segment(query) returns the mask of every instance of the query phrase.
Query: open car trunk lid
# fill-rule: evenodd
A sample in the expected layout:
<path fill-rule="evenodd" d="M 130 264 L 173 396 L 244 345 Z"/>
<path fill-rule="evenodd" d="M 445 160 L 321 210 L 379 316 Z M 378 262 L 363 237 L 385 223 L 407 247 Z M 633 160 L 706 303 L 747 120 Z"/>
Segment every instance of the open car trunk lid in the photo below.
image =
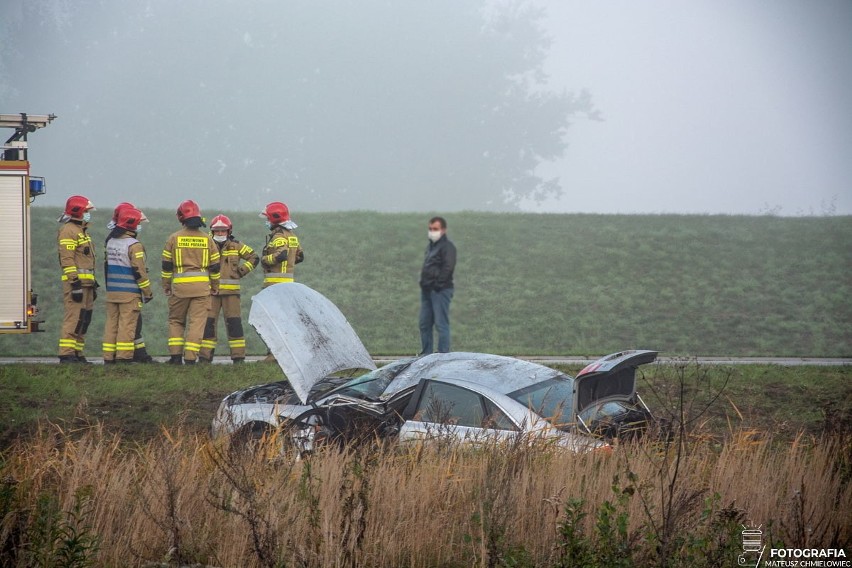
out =
<path fill-rule="evenodd" d="M 310 390 L 319 381 L 330 374 L 349 369 L 377 369 L 374 362 L 346 318 L 334 304 L 319 292 L 299 283 L 284 283 L 268 287 L 253 297 L 248 322 L 254 327 L 274 356 L 302 403 L 306 404 Z"/>
<path fill-rule="evenodd" d="M 588 365 L 577 374 L 574 379 L 574 405 L 575 417 L 591 404 L 601 399 L 607 398 L 625 401 L 633 401 L 635 397 L 635 372 L 637 367 L 655 361 L 658 351 L 642 350 L 629 350 L 608 355 Z"/>

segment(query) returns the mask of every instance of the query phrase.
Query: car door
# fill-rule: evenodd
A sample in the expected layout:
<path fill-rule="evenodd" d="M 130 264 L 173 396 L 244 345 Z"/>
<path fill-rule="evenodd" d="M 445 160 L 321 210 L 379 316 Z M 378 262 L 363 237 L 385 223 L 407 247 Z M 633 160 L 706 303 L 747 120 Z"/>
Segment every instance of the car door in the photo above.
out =
<path fill-rule="evenodd" d="M 519 431 L 518 425 L 495 403 L 481 394 L 463 386 L 436 380 L 424 380 L 415 392 L 405 412 L 405 420 L 400 431 L 400 440 L 409 441 L 440 438 L 473 443 L 505 438 Z"/>

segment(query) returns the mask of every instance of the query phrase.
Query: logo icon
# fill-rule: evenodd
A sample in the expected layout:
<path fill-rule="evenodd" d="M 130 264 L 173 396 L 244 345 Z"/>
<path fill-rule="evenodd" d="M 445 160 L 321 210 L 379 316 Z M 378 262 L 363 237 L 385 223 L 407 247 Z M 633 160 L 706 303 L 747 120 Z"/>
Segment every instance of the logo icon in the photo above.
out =
<path fill-rule="evenodd" d="M 739 567 L 758 567 L 765 551 L 765 546 L 762 541 L 763 532 L 760 530 L 762 525 L 757 525 L 749 524 L 749 526 L 741 525 L 743 529 L 741 533 L 742 539 L 742 547 L 743 553 L 738 556 L 737 563 Z"/>

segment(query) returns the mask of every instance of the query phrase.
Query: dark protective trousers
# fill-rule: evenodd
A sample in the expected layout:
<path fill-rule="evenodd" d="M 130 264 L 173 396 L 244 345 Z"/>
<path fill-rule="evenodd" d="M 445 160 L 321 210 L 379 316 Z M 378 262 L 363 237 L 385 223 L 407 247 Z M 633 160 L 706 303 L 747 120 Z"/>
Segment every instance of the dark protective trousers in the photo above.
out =
<path fill-rule="evenodd" d="M 187 361 L 196 361 L 201 347 L 201 343 L 210 302 L 210 296 L 205 296 L 186 298 L 179 298 L 171 295 L 168 302 L 169 310 L 168 318 L 169 328 L 168 348 L 171 356 L 183 354 L 183 358 Z"/>
<path fill-rule="evenodd" d="M 450 305 L 454 292 L 454 288 L 448 288 L 438 291 L 421 291 L 421 308 L 419 318 L 419 325 L 421 336 L 421 354 L 433 354 L 433 326 L 438 332 L 438 352 L 445 353 L 450 352 L 450 326 L 449 317 Z"/>
<path fill-rule="evenodd" d="M 206 359 L 212 359 L 217 343 L 217 321 L 221 311 L 224 316 L 227 336 L 231 359 L 245 359 L 246 345 L 241 318 L 240 295 L 236 294 L 223 295 L 211 296 L 210 307 L 207 317 L 200 357 Z"/>
<path fill-rule="evenodd" d="M 58 355 L 62 357 L 69 356 L 82 356 L 85 344 L 85 336 L 91 321 L 94 302 L 94 287 L 82 287 L 83 296 L 81 302 L 74 302 L 71 297 L 72 286 L 66 281 L 62 284 L 63 290 L 63 300 L 64 314 L 62 326 L 60 333 Z"/>
<path fill-rule="evenodd" d="M 102 342 L 103 356 L 105 361 L 119 360 L 130 361 L 134 359 L 135 340 L 142 304 L 141 300 L 120 303 L 106 302 L 106 316 L 104 334 Z"/>

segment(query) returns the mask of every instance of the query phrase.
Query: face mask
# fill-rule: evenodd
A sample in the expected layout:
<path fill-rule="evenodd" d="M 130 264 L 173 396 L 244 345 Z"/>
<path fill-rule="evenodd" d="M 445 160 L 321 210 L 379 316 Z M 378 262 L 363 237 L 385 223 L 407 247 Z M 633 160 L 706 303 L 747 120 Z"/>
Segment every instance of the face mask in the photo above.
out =
<path fill-rule="evenodd" d="M 89 212 L 85 212 L 83 215 L 82 220 L 85 222 L 89 222 L 91 219 L 91 213 Z"/>
<path fill-rule="evenodd" d="M 264 223 L 267 230 L 272 230 L 272 229 L 274 225 L 268 220 Z"/>
<path fill-rule="evenodd" d="M 143 226 L 140 224 L 135 230 L 136 233 L 142 232 Z"/>
<path fill-rule="evenodd" d="M 427 232 L 428 238 L 432 243 L 436 242 L 441 238 L 442 234 L 440 230 L 436 231 L 431 230 Z"/>
<path fill-rule="evenodd" d="M 212 237 L 215 242 L 221 243 L 225 242 L 227 239 L 227 235 L 215 235 Z"/>
<path fill-rule="evenodd" d="M 112 220 L 107 224 L 106 229 L 110 231 L 116 227 L 116 225 L 115 221 Z"/>

